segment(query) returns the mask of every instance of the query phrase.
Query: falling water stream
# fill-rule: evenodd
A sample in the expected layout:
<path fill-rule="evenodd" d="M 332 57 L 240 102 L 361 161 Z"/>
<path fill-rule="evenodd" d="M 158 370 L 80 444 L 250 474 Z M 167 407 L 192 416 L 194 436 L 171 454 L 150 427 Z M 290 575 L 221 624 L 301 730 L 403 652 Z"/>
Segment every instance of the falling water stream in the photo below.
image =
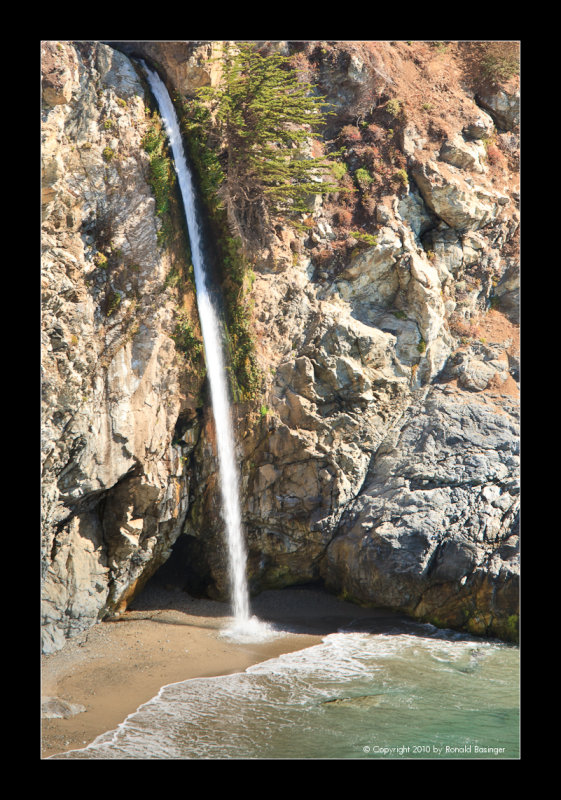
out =
<path fill-rule="evenodd" d="M 231 592 L 234 620 L 232 625 L 224 633 L 232 638 L 245 641 L 264 638 L 274 633 L 269 627 L 250 614 L 246 572 L 246 552 L 242 527 L 239 494 L 239 484 L 233 428 L 225 366 L 223 346 L 218 315 L 213 303 L 206 275 L 202 234 L 197 216 L 193 183 L 185 155 L 179 124 L 170 96 L 161 78 L 141 61 L 158 106 L 170 142 L 188 227 L 195 278 L 198 309 L 215 424 L 223 513 L 228 551 Z"/>
<path fill-rule="evenodd" d="M 53 759 L 372 759 L 515 759 L 519 757 L 519 648 L 402 619 L 379 629 L 375 620 L 358 620 L 324 637 L 320 644 L 266 660 L 239 673 L 187 680 L 165 686 L 112 731 L 107 731 L 84 748 L 53 755 Z M 219 325 L 206 280 L 200 228 L 196 218 L 192 183 L 173 106 L 163 83 L 155 73 L 144 67 L 169 135 L 186 214 L 191 243 L 200 318 L 215 421 L 225 526 L 229 553 L 234 621 L 223 633 L 236 642 L 255 642 L 279 633 L 250 614 L 245 570 L 246 556 L 242 532 L 234 442 Z"/>

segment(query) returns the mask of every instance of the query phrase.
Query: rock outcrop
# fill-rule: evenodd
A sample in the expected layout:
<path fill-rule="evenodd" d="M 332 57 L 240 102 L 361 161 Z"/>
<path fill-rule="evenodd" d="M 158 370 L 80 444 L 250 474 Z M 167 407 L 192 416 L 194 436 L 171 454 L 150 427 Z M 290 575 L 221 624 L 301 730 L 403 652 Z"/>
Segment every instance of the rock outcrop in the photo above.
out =
<path fill-rule="evenodd" d="M 161 225 L 148 179 L 148 157 L 141 144 L 148 125 L 144 88 L 129 58 L 101 43 L 76 43 L 43 42 L 43 255 L 42 259 L 43 525 L 42 572 L 44 650 L 60 649 L 66 637 L 81 631 L 126 603 L 126 598 L 165 559 L 180 530 L 187 508 L 188 487 L 181 450 L 171 444 L 178 417 L 190 404 L 183 369 L 171 337 L 176 299 L 166 287 L 166 275 L 186 257 L 180 246 L 161 249 L 156 238 Z"/>
<path fill-rule="evenodd" d="M 419 43 L 411 58 L 410 43 L 265 43 L 291 53 L 319 76 L 320 87 L 340 114 L 328 124 L 334 139 L 354 110 L 363 123 L 345 157 L 349 177 L 363 164 L 375 163 L 379 177 L 368 190 L 355 182 L 351 198 L 327 198 L 310 208 L 307 234 L 279 224 L 254 264 L 252 323 L 264 386 L 257 403 L 239 403 L 235 408 L 242 479 L 242 501 L 249 553 L 249 581 L 252 592 L 315 581 L 357 602 L 390 607 L 434 623 L 508 639 L 517 637 L 518 589 L 518 190 L 513 160 L 517 134 L 511 113 L 499 156 L 487 148 L 502 99 L 478 105 L 459 79 L 446 85 L 428 43 Z M 228 595 L 226 555 L 219 512 L 212 421 L 208 409 L 194 413 L 201 382 L 178 357 L 171 338 L 177 294 L 164 285 L 178 253 L 157 247 L 158 219 L 146 177 L 146 158 L 141 146 L 145 118 L 143 88 L 125 53 L 100 43 L 45 44 L 44 256 L 45 622 L 47 649 L 61 646 L 64 637 L 123 607 L 173 550 L 176 582 L 191 591 L 225 599 Z M 210 60 L 216 42 L 133 42 L 114 45 L 159 67 L 172 89 L 185 97 L 217 78 Z M 95 262 L 103 220 L 124 263 L 109 274 Z M 408 115 L 395 118 L 387 111 L 387 98 L 397 94 Z M 430 92 L 442 93 L 442 116 L 428 115 Z M 108 163 L 102 154 L 107 146 L 121 157 Z M 192 291 L 185 290 L 184 307 L 192 308 Z M 423 106 L 416 87 L 427 86 Z"/>
<path fill-rule="evenodd" d="M 419 120 L 409 121 L 408 186 L 376 206 L 375 246 L 358 245 L 336 262 L 337 243 L 328 201 L 314 207 L 312 233 L 297 247 L 284 229 L 277 249 L 292 247 L 292 257 L 277 258 L 274 272 L 264 257 L 253 287 L 255 329 L 267 384 L 261 416 L 240 418 L 245 519 L 248 537 L 250 585 L 255 590 L 317 580 L 360 603 L 387 606 L 436 623 L 513 640 L 517 637 L 518 603 L 518 345 L 516 237 L 519 225 L 516 181 L 490 164 L 482 140 L 493 133 L 493 119 L 473 104 L 461 112 L 436 151 L 428 130 L 418 132 Z M 371 79 L 366 63 L 389 75 L 381 56 L 331 60 L 323 88 L 337 107 L 350 102 Z M 209 586 L 220 596 L 227 596 L 225 563 L 197 552 Z M 220 549 L 217 535 L 208 547 Z"/>
<path fill-rule="evenodd" d="M 363 492 L 348 508 L 339 534 L 329 547 L 321 570 L 328 586 L 335 587 L 356 600 L 394 607 L 416 616 L 480 634 L 490 632 L 510 639 L 515 631 L 518 588 L 518 420 L 516 403 L 505 399 L 500 402 L 477 394 L 470 396 L 456 387 L 435 383 L 418 403 L 413 403 L 372 460 Z"/>

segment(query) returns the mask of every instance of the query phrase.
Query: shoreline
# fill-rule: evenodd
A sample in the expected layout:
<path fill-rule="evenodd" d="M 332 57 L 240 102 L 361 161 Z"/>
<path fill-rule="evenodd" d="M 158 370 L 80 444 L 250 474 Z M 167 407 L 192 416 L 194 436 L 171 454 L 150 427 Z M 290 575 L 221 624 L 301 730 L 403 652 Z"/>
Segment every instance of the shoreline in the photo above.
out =
<path fill-rule="evenodd" d="M 68 642 L 62 650 L 41 656 L 41 697 L 57 697 L 66 702 L 83 706 L 85 710 L 67 718 L 41 718 L 40 747 L 42 760 L 70 750 L 83 748 L 98 736 L 117 727 L 126 717 L 158 694 L 162 686 L 195 678 L 220 676 L 240 672 L 257 663 L 321 643 L 324 636 L 357 619 L 394 623 L 404 617 L 386 611 L 363 608 L 340 600 L 319 589 L 290 589 L 266 591 L 252 600 L 252 612 L 262 620 L 273 624 L 280 632 L 276 638 L 260 643 L 236 643 L 219 636 L 230 620 L 228 603 L 194 598 L 181 591 L 154 586 L 145 590 L 120 617 L 99 623 Z"/>

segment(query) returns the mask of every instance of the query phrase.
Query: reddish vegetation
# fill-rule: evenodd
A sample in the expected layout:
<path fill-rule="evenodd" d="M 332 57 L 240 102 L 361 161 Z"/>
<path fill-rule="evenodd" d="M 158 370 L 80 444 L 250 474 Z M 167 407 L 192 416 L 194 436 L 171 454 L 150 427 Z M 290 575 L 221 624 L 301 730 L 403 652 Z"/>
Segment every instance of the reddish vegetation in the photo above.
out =
<path fill-rule="evenodd" d="M 317 85 L 320 93 L 328 96 L 339 80 L 351 101 L 340 103 L 336 114 L 329 117 L 326 132 L 326 152 L 337 149 L 348 172 L 338 179 L 343 191 L 326 197 L 324 205 L 337 238 L 330 248 L 333 271 L 348 258 L 348 246 L 355 246 L 355 241 L 348 236 L 352 232 L 375 235 L 380 228 L 380 211 L 407 190 L 409 162 L 403 151 L 403 130 L 413 128 L 418 134 L 415 160 L 433 159 L 445 140 L 459 133 L 482 112 L 475 100 L 477 94 L 493 86 L 493 74 L 502 87 L 515 88 L 518 78 L 508 72 L 518 60 L 519 46 L 517 42 L 355 41 L 291 42 L 296 52 L 292 59 L 308 81 Z M 502 212 L 505 218 L 516 208 L 519 185 L 517 131 L 495 134 L 485 142 L 487 171 L 485 176 L 477 175 L 477 182 L 511 196 L 515 200 Z M 350 90 L 343 80 L 353 56 L 366 65 L 367 79 Z M 329 255 L 318 246 L 310 252 L 314 260 L 328 267 Z M 505 242 L 505 254 L 514 255 L 514 243 Z M 439 168 L 447 175 L 448 166 L 439 160 Z M 456 170 L 455 178 L 460 181 L 464 176 Z"/>

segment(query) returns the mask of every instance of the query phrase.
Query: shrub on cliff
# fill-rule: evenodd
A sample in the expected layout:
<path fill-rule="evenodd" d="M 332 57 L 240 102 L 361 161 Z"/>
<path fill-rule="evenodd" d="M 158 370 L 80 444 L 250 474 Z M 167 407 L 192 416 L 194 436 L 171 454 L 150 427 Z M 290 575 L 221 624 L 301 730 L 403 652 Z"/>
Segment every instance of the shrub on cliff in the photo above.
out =
<path fill-rule="evenodd" d="M 324 157 L 313 157 L 309 151 L 311 141 L 319 136 L 318 130 L 325 122 L 325 101 L 315 94 L 313 86 L 300 80 L 298 72 L 291 67 L 290 59 L 277 53 L 267 55 L 259 52 L 255 43 L 238 43 L 235 47 L 226 45 L 221 59 L 222 75 L 218 86 L 201 88 L 198 92 L 198 100 L 211 111 L 213 126 L 208 131 L 217 149 L 221 150 L 221 161 L 224 166 L 224 184 L 219 190 L 227 205 L 230 218 L 244 234 L 249 235 L 253 227 L 262 225 L 268 214 L 284 213 L 292 217 L 309 210 L 310 196 L 334 191 L 339 187 L 329 180 L 331 163 Z"/>
<path fill-rule="evenodd" d="M 143 138 L 143 146 L 150 159 L 150 176 L 149 181 L 154 192 L 157 214 L 162 220 L 162 227 L 158 234 L 159 243 L 163 245 L 170 235 L 169 226 L 166 216 L 170 206 L 170 198 L 175 179 L 175 174 L 168 151 L 168 147 L 161 121 L 158 114 L 154 114 L 151 126 Z"/>
<path fill-rule="evenodd" d="M 486 43 L 486 47 L 482 47 L 481 66 L 482 77 L 492 83 L 496 85 L 508 80 L 515 75 L 519 74 L 520 68 L 520 60 L 519 47 L 517 42 L 494 42 L 492 43 Z"/>

